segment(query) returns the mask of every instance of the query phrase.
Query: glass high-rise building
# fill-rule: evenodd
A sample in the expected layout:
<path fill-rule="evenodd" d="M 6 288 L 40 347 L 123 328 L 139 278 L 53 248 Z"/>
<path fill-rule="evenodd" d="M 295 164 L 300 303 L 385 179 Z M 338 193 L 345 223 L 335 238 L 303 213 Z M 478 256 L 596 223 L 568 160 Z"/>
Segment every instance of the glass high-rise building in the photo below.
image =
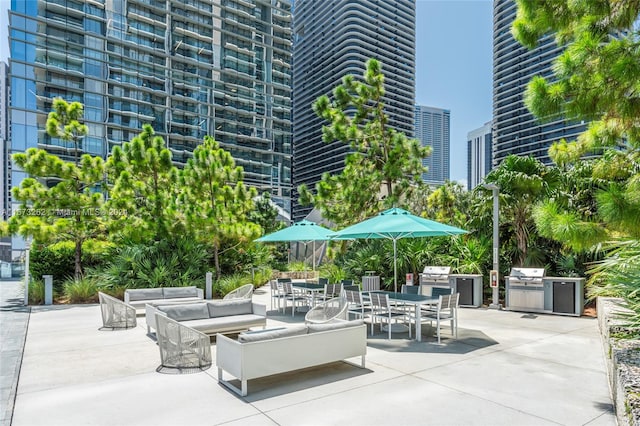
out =
<path fill-rule="evenodd" d="M 431 147 L 432 151 L 430 156 L 422 160 L 423 166 L 427 167 L 427 172 L 422 174 L 422 178 L 424 182 L 430 185 L 443 185 L 450 177 L 450 111 L 446 109 L 417 105 L 415 107 L 415 136 L 420 142 L 422 146 L 427 146 Z"/>
<path fill-rule="evenodd" d="M 340 142 L 326 144 L 322 140 L 321 126 L 327 123 L 313 112 L 312 105 L 320 95 L 330 95 L 345 75 L 351 74 L 359 78 L 364 74 L 366 60 L 373 58 L 380 60 L 385 78 L 385 110 L 390 119 L 388 125 L 413 137 L 414 128 L 415 78 L 415 0 L 296 0 L 294 13 L 293 122 L 293 141 L 294 149 L 293 172 L 294 189 L 304 182 L 312 191 L 324 172 L 338 173 L 344 168 L 344 159 L 349 147 Z M 311 207 L 294 205 L 294 219 L 299 220 L 311 212 Z"/>
<path fill-rule="evenodd" d="M 545 163 L 549 163 L 548 150 L 552 143 L 561 139 L 573 140 L 587 128 L 584 122 L 573 122 L 562 119 L 541 123 L 530 113 L 524 104 L 523 96 L 527 85 L 531 78 L 538 75 L 548 78 L 552 77 L 552 62 L 562 51 L 562 47 L 557 46 L 553 35 L 545 35 L 539 42 L 537 47 L 531 50 L 519 44 L 511 34 L 511 27 L 516 15 L 517 8 L 514 0 L 494 0 L 493 55 L 493 167 L 497 166 L 509 154 L 526 156 L 530 155 Z"/>
<path fill-rule="evenodd" d="M 10 107 L 11 151 L 19 152 L 31 147 L 43 148 L 65 159 L 73 159 L 74 149 L 72 145 L 46 135 L 45 122 L 54 97 L 84 103 L 89 135 L 82 139 L 81 152 L 106 157 L 114 146 L 130 140 L 139 133 L 143 124 L 148 123 L 165 139 L 177 165 L 183 165 L 206 134 L 212 135 L 244 170 L 246 183 L 273 194 L 272 199 L 289 212 L 291 195 L 291 85 L 292 19 L 291 0 L 12 0 L 10 15 L 11 79 L 12 95 Z M 24 176 L 15 169 L 13 185 L 18 185 Z"/>
<path fill-rule="evenodd" d="M 487 122 L 481 127 L 470 131 L 467 135 L 467 189 L 471 190 L 481 183 L 486 175 L 492 170 L 492 133 L 491 122 Z"/>

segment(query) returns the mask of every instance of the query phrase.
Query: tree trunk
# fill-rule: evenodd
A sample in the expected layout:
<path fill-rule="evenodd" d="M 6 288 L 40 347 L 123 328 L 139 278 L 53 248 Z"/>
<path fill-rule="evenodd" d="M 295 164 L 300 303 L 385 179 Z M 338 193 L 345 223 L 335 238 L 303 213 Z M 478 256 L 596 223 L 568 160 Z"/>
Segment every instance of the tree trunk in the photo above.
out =
<path fill-rule="evenodd" d="M 216 274 L 216 279 L 220 279 L 220 273 L 219 254 L 219 248 L 217 243 L 215 243 L 214 246 L 214 263 Z"/>
<path fill-rule="evenodd" d="M 82 240 L 77 240 L 75 244 L 75 278 L 77 279 L 81 279 L 83 275 L 82 265 L 81 261 L 82 257 Z"/>

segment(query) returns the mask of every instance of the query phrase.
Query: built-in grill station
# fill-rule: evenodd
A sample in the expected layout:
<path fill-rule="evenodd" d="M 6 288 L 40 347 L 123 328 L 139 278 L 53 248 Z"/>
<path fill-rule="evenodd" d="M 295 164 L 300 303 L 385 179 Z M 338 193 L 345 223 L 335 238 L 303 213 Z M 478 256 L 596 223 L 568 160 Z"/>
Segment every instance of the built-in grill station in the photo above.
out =
<path fill-rule="evenodd" d="M 424 285 L 440 287 L 449 287 L 449 276 L 451 267 L 445 266 L 425 266 L 423 271 L 420 275 L 420 284 Z"/>
<path fill-rule="evenodd" d="M 426 266 L 420 276 L 421 294 L 428 295 L 433 295 L 432 289 L 435 287 L 451 288 L 453 293 L 459 293 L 459 306 L 464 307 L 480 307 L 482 304 L 482 275 L 476 274 L 450 274 L 451 267 L 445 266 Z"/>
<path fill-rule="evenodd" d="M 584 278 L 573 278 L 546 277 L 544 268 L 530 268 L 514 267 L 505 279 L 505 285 L 506 309 L 520 311 L 550 313 L 569 315 L 582 315 L 584 302 Z"/>

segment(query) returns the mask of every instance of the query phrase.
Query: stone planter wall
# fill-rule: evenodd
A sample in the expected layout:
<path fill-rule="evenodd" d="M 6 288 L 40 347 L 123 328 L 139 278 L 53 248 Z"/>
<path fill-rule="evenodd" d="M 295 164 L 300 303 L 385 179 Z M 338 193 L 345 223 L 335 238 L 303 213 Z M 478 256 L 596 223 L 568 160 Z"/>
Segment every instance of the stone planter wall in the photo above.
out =
<path fill-rule="evenodd" d="M 630 329 L 624 325 L 624 321 L 620 315 L 630 311 L 623 306 L 623 300 L 618 298 L 607 298 L 599 297 L 597 301 L 597 309 L 599 326 L 603 341 L 609 381 L 619 426 L 631 425 L 635 426 L 640 425 L 640 340 L 620 338 L 620 335 L 629 333 Z"/>

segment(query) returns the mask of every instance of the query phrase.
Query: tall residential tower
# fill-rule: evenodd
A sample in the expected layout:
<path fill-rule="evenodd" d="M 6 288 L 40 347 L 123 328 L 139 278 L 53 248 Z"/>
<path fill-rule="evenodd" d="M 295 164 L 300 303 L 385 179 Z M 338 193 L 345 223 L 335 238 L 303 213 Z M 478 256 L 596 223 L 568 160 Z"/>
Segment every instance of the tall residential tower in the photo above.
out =
<path fill-rule="evenodd" d="M 569 122 L 563 119 L 544 123 L 538 122 L 524 105 L 523 95 L 527 85 L 533 76 L 539 75 L 552 78 L 552 61 L 562 52 L 562 48 L 557 46 L 553 35 L 544 36 L 535 49 L 529 50 L 518 43 L 511 34 L 511 27 L 516 15 L 517 8 L 514 0 L 494 0 L 493 93 L 493 166 L 498 165 L 508 154 L 530 155 L 546 163 L 550 162 L 547 151 L 552 143 L 561 139 L 574 140 L 587 126 L 581 122 Z"/>
<path fill-rule="evenodd" d="M 64 158 L 71 158 L 75 149 L 64 141 L 47 137 L 44 127 L 53 97 L 84 103 L 89 135 L 82 140 L 81 152 L 106 157 L 114 146 L 130 140 L 139 133 L 143 124 L 148 123 L 165 139 L 177 165 L 183 165 L 206 134 L 212 135 L 245 170 L 245 183 L 272 193 L 272 199 L 290 211 L 291 177 L 291 84 L 292 20 L 290 0 L 13 0 L 10 15 L 11 73 L 11 150 L 17 153 L 31 147 L 43 148 Z M 13 185 L 18 185 L 23 175 L 15 170 Z"/>
<path fill-rule="evenodd" d="M 294 148 L 293 179 L 294 188 L 303 183 L 313 190 L 324 172 L 337 173 L 343 169 L 347 146 L 339 142 L 327 144 L 322 141 L 321 126 L 326 123 L 313 112 L 312 105 L 320 95 L 330 95 L 345 75 L 351 74 L 359 78 L 364 74 L 366 60 L 376 58 L 381 62 L 385 80 L 386 95 L 384 100 L 390 126 L 413 137 L 415 86 L 415 0 L 296 0 L 294 17 L 293 118 L 293 144 Z M 300 219 L 310 212 L 310 207 L 294 206 L 294 219 Z"/>
<path fill-rule="evenodd" d="M 415 137 L 420 141 L 422 146 L 428 146 L 432 148 L 431 155 L 423 160 L 423 166 L 427 166 L 427 172 L 423 174 L 422 178 L 427 184 L 434 185 L 442 185 L 450 178 L 450 111 L 446 109 L 417 105 L 415 107 Z"/>
<path fill-rule="evenodd" d="M 467 136 L 467 189 L 471 190 L 481 183 L 484 178 L 492 169 L 492 133 L 491 122 L 487 122 L 481 127 L 470 131 Z"/>

